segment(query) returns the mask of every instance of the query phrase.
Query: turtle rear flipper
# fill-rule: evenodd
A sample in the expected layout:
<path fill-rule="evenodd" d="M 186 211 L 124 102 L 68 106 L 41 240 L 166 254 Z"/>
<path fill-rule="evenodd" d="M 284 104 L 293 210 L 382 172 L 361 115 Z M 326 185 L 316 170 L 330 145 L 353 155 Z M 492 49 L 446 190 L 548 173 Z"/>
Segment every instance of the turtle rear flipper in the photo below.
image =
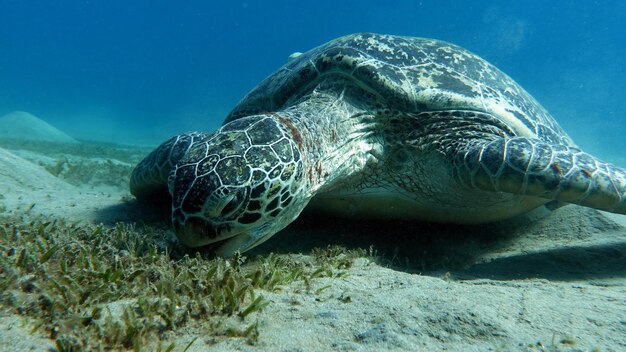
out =
<path fill-rule="evenodd" d="M 513 137 L 481 142 L 476 141 L 459 150 L 454 158 L 455 174 L 460 183 L 468 187 L 491 191 L 504 192 L 527 196 L 535 196 L 567 203 L 572 203 L 616 213 L 626 214 L 626 171 L 613 165 L 600 161 L 575 147 L 560 145 L 553 145 L 539 140 L 523 137 Z"/>

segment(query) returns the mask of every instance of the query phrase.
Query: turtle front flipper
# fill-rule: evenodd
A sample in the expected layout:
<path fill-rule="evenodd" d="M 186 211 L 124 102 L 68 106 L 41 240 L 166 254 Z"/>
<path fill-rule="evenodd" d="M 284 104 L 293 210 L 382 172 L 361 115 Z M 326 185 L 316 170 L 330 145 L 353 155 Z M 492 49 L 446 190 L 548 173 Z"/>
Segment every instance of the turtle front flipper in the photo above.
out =
<path fill-rule="evenodd" d="M 553 145 L 539 140 L 522 137 L 513 137 L 481 142 L 476 141 L 459 150 L 454 159 L 455 175 L 459 182 L 468 187 L 491 191 L 504 192 L 527 196 L 535 196 L 568 203 L 572 203 L 616 213 L 626 214 L 626 170 L 598 160 L 592 156 L 576 148 L 562 145 Z"/>
<path fill-rule="evenodd" d="M 207 139 L 211 135 L 203 133 L 194 132 L 175 136 L 166 141 L 154 150 L 136 166 L 131 175 L 130 184 L 130 192 L 140 201 L 150 202 L 159 199 L 164 199 L 167 201 L 169 197 L 168 186 L 168 178 L 173 168 L 179 160 L 183 157 L 190 146 L 195 142 Z"/>

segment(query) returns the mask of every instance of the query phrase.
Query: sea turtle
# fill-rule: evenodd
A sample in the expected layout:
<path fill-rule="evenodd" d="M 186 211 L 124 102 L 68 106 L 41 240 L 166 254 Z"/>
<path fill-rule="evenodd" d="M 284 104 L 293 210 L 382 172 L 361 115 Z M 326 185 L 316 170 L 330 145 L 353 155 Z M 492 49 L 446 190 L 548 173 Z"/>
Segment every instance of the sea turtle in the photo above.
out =
<path fill-rule="evenodd" d="M 344 36 L 294 57 L 245 96 L 226 118 L 221 128 L 212 134 L 196 132 L 176 136 L 166 141 L 139 163 L 131 177 L 130 190 L 140 201 L 171 197 L 173 227 L 180 240 L 190 247 L 214 243 L 218 254 L 226 256 L 245 251 L 263 242 L 293 221 L 307 205 L 348 216 L 414 219 L 439 222 L 480 223 L 510 218 L 552 201 L 577 204 L 626 215 L 626 171 L 581 151 L 539 103 L 509 77 L 481 58 L 457 46 L 439 40 L 363 33 Z"/>

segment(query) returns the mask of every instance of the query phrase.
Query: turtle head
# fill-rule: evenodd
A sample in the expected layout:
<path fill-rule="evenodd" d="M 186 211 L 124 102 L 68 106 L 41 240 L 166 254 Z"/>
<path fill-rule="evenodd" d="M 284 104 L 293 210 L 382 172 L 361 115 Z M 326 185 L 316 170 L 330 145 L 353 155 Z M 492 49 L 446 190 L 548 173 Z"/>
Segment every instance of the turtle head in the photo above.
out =
<path fill-rule="evenodd" d="M 263 242 L 293 221 L 307 204 L 308 200 L 305 189 L 303 167 L 298 143 L 299 139 L 294 137 L 295 129 L 276 115 L 256 115 L 238 119 L 228 123 L 206 139 L 192 143 L 183 157 L 169 175 L 168 186 L 172 199 L 172 219 L 174 229 L 178 237 L 184 244 L 194 247 L 215 244 L 217 254 L 228 257 L 237 251 L 243 252 Z"/>

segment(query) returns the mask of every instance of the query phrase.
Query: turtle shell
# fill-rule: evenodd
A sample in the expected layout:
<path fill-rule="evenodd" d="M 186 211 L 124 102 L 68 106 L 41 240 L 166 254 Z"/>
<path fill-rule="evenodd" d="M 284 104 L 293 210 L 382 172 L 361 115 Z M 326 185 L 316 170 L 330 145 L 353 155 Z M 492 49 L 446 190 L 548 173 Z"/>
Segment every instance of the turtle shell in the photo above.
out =
<path fill-rule="evenodd" d="M 338 38 L 311 50 L 290 61 L 263 81 L 243 98 L 227 117 L 225 123 L 247 116 L 265 112 L 275 112 L 288 108 L 327 78 L 340 76 L 359 86 L 377 97 L 376 108 L 413 113 L 436 110 L 469 110 L 490 113 L 505 123 L 520 135 L 531 137 L 558 144 L 573 145 L 572 141 L 544 108 L 531 96 L 508 76 L 478 56 L 458 46 L 440 40 L 364 33 L 359 33 Z"/>

